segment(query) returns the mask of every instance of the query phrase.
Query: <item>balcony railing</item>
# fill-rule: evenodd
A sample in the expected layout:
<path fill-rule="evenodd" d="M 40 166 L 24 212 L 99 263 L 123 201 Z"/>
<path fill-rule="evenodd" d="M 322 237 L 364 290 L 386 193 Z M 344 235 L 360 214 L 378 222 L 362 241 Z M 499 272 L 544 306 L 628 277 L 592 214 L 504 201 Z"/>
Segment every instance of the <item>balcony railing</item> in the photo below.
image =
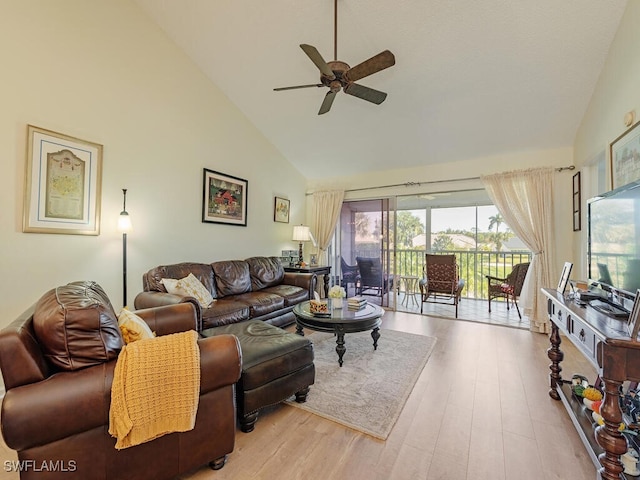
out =
<path fill-rule="evenodd" d="M 486 274 L 504 279 L 516 264 L 531 261 L 531 252 L 468 251 L 456 250 L 445 250 L 432 253 L 441 254 L 455 254 L 461 278 L 465 280 L 465 287 L 462 293 L 463 297 L 479 299 L 488 299 Z M 425 250 L 397 250 L 396 255 L 396 275 L 402 276 L 407 275 L 423 276 L 423 271 L 425 259 Z"/>
<path fill-rule="evenodd" d="M 465 287 L 462 293 L 463 298 L 488 299 L 486 274 L 500 278 L 506 277 L 516 263 L 531 262 L 531 253 L 524 251 L 513 252 L 483 251 L 445 250 L 428 253 L 444 254 L 455 254 L 461 278 L 465 280 Z M 425 250 L 396 250 L 396 276 L 423 276 L 425 257 Z M 358 251 L 357 255 L 364 257 L 376 256 L 376 253 L 368 251 Z"/>

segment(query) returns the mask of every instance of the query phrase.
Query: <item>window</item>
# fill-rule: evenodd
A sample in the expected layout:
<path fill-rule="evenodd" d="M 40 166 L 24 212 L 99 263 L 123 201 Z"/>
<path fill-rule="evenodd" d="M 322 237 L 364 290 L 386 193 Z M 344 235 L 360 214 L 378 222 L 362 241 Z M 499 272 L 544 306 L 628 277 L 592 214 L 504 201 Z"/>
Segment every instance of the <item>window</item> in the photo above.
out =
<path fill-rule="evenodd" d="M 396 266 L 399 275 L 421 275 L 425 252 L 456 253 L 461 276 L 465 281 L 464 296 L 474 298 L 487 298 L 485 275 L 504 277 L 518 263 L 529 261 L 530 253 L 522 241 L 514 235 L 483 189 L 457 192 L 446 192 L 399 197 L 398 202 L 396 236 Z"/>

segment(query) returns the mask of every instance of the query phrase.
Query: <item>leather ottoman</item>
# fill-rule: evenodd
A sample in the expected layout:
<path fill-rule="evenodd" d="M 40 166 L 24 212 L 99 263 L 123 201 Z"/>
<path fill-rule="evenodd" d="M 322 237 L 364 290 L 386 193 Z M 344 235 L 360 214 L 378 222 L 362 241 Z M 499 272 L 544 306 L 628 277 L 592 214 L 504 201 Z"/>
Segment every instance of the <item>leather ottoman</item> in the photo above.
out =
<path fill-rule="evenodd" d="M 242 367 L 241 376 L 236 385 L 237 413 L 242 432 L 249 432 L 253 430 L 258 417 L 259 409 L 279 403 L 295 394 L 297 403 L 305 402 L 309 387 L 314 383 L 315 375 L 313 344 L 306 338 L 289 332 L 260 320 L 251 320 L 202 330 L 202 335 L 206 337 L 225 334 L 232 334 L 238 338 L 242 352 Z"/>

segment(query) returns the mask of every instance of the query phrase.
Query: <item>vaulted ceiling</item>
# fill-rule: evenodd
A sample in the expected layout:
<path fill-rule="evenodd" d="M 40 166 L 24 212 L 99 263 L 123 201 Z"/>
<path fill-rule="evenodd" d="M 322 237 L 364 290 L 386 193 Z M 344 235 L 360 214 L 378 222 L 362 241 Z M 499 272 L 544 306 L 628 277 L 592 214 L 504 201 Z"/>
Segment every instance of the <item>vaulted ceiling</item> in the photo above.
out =
<path fill-rule="evenodd" d="M 448 162 L 502 154 L 571 146 L 594 89 L 628 0 L 338 0 L 337 58 L 353 66 L 388 48 L 395 55 L 396 65 L 357 82 L 389 94 L 379 106 L 339 92 L 329 113 L 318 115 L 326 87 L 274 92 L 275 87 L 319 83 L 320 72 L 298 45 L 313 44 L 327 62 L 334 59 L 334 0 L 134 0 L 185 52 L 263 134 L 308 179 Z"/>

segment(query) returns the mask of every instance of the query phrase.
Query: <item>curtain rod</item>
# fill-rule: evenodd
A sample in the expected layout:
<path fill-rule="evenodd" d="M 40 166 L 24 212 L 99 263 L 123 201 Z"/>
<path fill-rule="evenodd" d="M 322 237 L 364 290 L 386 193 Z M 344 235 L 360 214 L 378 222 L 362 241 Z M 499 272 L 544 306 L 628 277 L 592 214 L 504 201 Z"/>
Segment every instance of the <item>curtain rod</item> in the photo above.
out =
<path fill-rule="evenodd" d="M 367 187 L 352 189 L 345 190 L 345 192 L 353 192 L 369 190 L 382 189 L 397 187 L 411 187 L 432 184 L 455 182 L 463 181 L 476 180 L 480 179 L 479 175 L 475 177 L 469 177 L 445 180 L 435 180 L 418 182 L 414 182 L 410 181 L 405 183 L 385 185 L 371 187 Z M 575 170 L 574 164 L 569 166 L 555 168 L 555 172 L 561 172 L 567 170 Z"/>

